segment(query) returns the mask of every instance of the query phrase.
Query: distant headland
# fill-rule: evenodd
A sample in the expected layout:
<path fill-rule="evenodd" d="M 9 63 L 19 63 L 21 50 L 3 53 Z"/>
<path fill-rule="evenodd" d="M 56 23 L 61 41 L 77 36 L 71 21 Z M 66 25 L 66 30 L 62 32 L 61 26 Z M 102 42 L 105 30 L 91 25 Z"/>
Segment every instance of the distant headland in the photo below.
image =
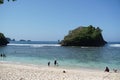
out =
<path fill-rule="evenodd" d="M 102 30 L 98 27 L 96 28 L 91 25 L 87 26 L 88 27 L 81 26 L 73 30 L 69 31 L 69 34 L 63 38 L 65 39 L 63 40 L 59 43 L 63 46 L 91 46 L 89 47 L 96 46 L 94 47 L 104 46 L 107 42 L 103 39 L 102 32 L 101 34 Z"/>
<path fill-rule="evenodd" d="M 3 46 L 8 44 L 9 42 L 6 37 L 5 37 L 3 33 L 0 33 L 0 46 Z"/>

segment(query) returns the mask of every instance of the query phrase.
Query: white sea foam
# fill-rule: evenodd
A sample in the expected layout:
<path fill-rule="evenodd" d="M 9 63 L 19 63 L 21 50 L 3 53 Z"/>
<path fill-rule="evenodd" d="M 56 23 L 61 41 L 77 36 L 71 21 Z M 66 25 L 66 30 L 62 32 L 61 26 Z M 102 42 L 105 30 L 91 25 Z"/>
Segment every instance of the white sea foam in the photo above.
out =
<path fill-rule="evenodd" d="M 120 44 L 111 44 L 108 46 L 113 47 L 120 47 Z"/>
<path fill-rule="evenodd" d="M 81 48 L 88 48 L 90 47 L 86 47 L 82 46 Z"/>
<path fill-rule="evenodd" d="M 58 44 L 33 44 L 29 46 L 32 47 L 52 47 L 53 46 L 54 47 L 61 46 Z"/>
<path fill-rule="evenodd" d="M 53 47 L 51 46 L 56 47 L 61 45 L 59 44 L 11 44 L 13 43 L 7 45 L 14 46 L 22 46 L 35 47 Z"/>
<path fill-rule="evenodd" d="M 15 46 L 30 46 L 30 44 L 17 44 L 11 43 L 6 45 Z"/>

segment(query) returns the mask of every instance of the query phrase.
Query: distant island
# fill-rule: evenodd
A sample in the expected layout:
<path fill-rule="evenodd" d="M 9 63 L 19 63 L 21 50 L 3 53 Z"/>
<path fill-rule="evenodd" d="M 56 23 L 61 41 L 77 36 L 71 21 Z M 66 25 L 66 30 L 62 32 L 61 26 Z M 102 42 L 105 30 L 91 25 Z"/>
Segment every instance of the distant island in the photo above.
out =
<path fill-rule="evenodd" d="M 32 40 L 26 40 L 22 39 L 18 41 L 27 42 L 25 41 L 29 42 Z"/>
<path fill-rule="evenodd" d="M 96 28 L 91 25 L 90 25 L 86 27 L 82 26 L 70 31 L 69 30 L 69 34 L 63 38 L 65 39 L 63 40 L 59 43 L 63 46 L 89 46 L 87 47 L 91 46 L 89 47 L 96 46 L 94 47 L 104 46 L 107 42 L 103 39 L 102 32 L 101 34 L 102 30 L 98 27 Z"/>
<path fill-rule="evenodd" d="M 8 37 L 6 38 L 8 42 L 9 40 L 9 42 L 12 41 L 17 41 L 14 39 L 12 39 Z"/>
<path fill-rule="evenodd" d="M 3 46 L 8 44 L 9 43 L 7 39 L 2 32 L 1 34 L 0 32 L 0 46 Z"/>
<path fill-rule="evenodd" d="M 23 39 L 20 39 L 22 40 L 18 40 L 21 41 L 27 41 Z"/>

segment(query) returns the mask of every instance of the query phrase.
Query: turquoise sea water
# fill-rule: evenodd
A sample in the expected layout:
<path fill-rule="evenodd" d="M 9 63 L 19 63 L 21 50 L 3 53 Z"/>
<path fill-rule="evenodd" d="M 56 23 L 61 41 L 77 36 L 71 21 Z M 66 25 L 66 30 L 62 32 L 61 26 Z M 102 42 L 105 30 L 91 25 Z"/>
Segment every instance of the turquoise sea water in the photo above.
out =
<path fill-rule="evenodd" d="M 116 42 L 112 43 L 109 43 L 103 47 L 73 47 L 75 46 L 70 47 L 66 47 L 60 46 L 57 42 L 51 41 L 39 41 L 21 42 L 17 41 L 15 42 L 11 42 L 8 46 L 2 47 L 0 47 L 0 53 L 5 53 L 6 55 L 6 57 L 4 58 L 0 57 L 0 61 L 15 62 L 39 65 L 46 66 L 49 60 L 51 62 L 51 66 L 53 66 L 54 60 L 57 60 L 59 65 L 59 67 L 72 68 L 85 68 L 98 69 L 102 69 L 102 70 L 107 66 L 112 69 L 114 68 L 116 69 L 120 69 L 120 43 Z"/>

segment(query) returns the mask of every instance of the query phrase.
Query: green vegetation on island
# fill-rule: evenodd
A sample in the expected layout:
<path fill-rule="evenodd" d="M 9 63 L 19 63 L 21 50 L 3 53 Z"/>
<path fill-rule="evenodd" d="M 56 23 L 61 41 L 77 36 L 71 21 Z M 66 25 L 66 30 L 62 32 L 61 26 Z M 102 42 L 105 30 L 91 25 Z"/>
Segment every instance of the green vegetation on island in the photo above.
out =
<path fill-rule="evenodd" d="M 3 4 L 4 2 L 4 0 L 0 0 L 0 4 Z M 11 0 L 6 0 L 9 2 Z M 13 0 L 11 1 L 15 1 L 17 0 Z"/>
<path fill-rule="evenodd" d="M 97 47 L 102 46 L 103 46 L 108 42 L 104 41 L 101 31 L 102 33 L 102 30 L 98 27 L 96 28 L 91 25 L 90 25 L 87 27 L 82 26 L 75 29 L 71 31 L 70 30 L 68 35 L 63 38 L 65 39 L 61 41 L 61 45 L 64 46 L 99 46 Z"/>
<path fill-rule="evenodd" d="M 2 32 L 1 34 L 0 32 L 0 46 L 3 46 L 8 44 L 9 43 L 7 39 Z"/>
<path fill-rule="evenodd" d="M 2 0 L 0 0 L 0 4 L 3 4 L 4 1 Z"/>

